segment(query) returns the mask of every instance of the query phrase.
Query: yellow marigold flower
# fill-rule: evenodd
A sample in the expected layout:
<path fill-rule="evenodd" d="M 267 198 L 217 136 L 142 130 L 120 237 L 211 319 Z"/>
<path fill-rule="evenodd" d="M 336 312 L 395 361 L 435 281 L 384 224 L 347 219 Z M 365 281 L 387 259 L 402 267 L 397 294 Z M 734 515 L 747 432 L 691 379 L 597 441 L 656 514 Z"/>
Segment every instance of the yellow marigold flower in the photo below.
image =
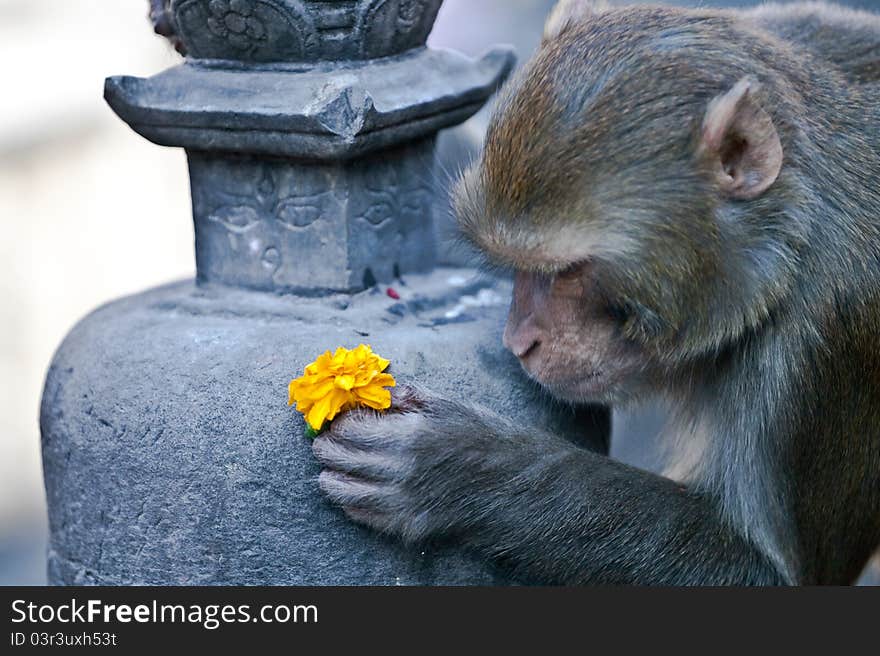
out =
<path fill-rule="evenodd" d="M 353 350 L 339 347 L 333 355 L 329 350 L 306 367 L 303 376 L 290 382 L 289 389 L 289 405 L 296 403 L 298 411 L 304 415 L 309 426 L 315 431 L 320 431 L 326 421 L 331 421 L 340 413 L 359 406 L 365 406 L 378 410 L 387 410 L 391 404 L 391 392 L 384 388 L 396 386 L 396 380 L 385 371 L 390 365 L 389 361 L 376 355 L 368 345 L 362 344 Z"/>

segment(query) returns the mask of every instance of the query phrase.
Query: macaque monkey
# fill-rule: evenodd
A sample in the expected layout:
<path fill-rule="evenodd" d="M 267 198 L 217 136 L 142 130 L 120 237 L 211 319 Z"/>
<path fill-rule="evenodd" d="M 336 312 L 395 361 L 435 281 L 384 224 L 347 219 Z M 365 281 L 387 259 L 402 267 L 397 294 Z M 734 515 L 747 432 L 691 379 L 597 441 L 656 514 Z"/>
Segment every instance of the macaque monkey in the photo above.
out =
<path fill-rule="evenodd" d="M 480 160 L 464 173 L 453 192 L 461 229 L 489 258 L 514 270 L 515 290 L 503 341 L 529 375 L 556 397 L 572 403 L 627 404 L 655 393 L 667 397 L 676 409 L 671 430 L 679 449 L 665 477 L 641 471 L 541 431 L 514 425 L 490 411 L 410 389 L 395 391 L 396 407 L 386 415 L 356 411 L 338 419 L 314 444 L 322 490 L 354 520 L 408 541 L 448 538 L 500 560 L 520 581 L 550 584 L 846 584 L 855 580 L 880 542 L 880 17 L 819 4 L 770 6 L 748 11 L 609 6 L 570 0 L 554 9 L 539 51 L 502 93 Z"/>

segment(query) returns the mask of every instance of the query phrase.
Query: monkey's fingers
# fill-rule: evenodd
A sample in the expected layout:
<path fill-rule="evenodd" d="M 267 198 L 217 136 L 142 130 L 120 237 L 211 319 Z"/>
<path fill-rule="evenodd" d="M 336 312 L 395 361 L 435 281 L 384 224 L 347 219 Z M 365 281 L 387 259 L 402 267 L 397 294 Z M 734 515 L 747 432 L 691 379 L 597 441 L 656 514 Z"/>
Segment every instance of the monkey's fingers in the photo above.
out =
<path fill-rule="evenodd" d="M 400 385 L 392 393 L 392 401 L 391 412 L 406 413 L 417 413 L 423 411 L 426 407 L 433 395 L 423 388 L 412 385 Z"/>
<path fill-rule="evenodd" d="M 393 521 L 391 515 L 352 507 L 343 506 L 343 510 L 348 517 L 353 521 L 357 523 L 368 527 L 380 532 L 387 533 L 392 533 Z"/>
<path fill-rule="evenodd" d="M 366 511 L 380 513 L 387 512 L 391 507 L 390 499 L 392 491 L 387 484 L 380 484 L 357 478 L 353 476 L 330 470 L 325 470 L 320 474 L 318 479 L 319 487 L 330 501 L 345 508 L 356 508 Z"/>
<path fill-rule="evenodd" d="M 396 456 L 402 451 L 405 442 L 415 435 L 421 426 L 422 420 L 421 415 L 410 413 L 396 413 L 380 414 L 373 411 L 354 411 L 335 419 L 328 430 L 322 436 L 349 448 L 358 450 L 382 452 L 389 456 Z"/>
<path fill-rule="evenodd" d="M 396 471 L 402 463 L 399 457 L 392 456 L 374 451 L 365 451 L 325 436 L 320 436 L 313 443 L 312 447 L 314 455 L 321 465 L 330 470 L 376 481 L 385 481 L 392 480 Z"/>

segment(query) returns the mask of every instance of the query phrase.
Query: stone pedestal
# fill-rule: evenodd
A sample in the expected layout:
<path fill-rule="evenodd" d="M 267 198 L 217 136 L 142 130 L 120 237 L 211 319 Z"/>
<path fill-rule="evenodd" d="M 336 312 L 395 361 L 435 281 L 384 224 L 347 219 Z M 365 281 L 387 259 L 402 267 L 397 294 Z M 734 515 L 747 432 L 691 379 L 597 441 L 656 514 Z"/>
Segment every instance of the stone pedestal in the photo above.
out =
<path fill-rule="evenodd" d="M 546 403 L 502 346 L 500 337 L 510 285 L 466 270 L 435 268 L 431 210 L 435 196 L 433 165 L 435 133 L 475 113 L 510 70 L 513 56 L 499 49 L 479 61 L 423 47 L 441 0 L 164 0 L 162 26 L 190 53 L 188 61 L 151 79 L 110 78 L 105 89 L 108 102 L 137 132 L 158 143 L 188 149 L 196 230 L 197 278 L 110 303 L 79 323 L 61 345 L 49 369 L 41 411 L 44 468 L 50 520 L 49 580 L 57 584 L 490 584 L 510 581 L 485 560 L 449 547 L 408 548 L 356 526 L 322 498 L 315 483 L 318 472 L 300 414 L 287 407 L 287 383 L 324 350 L 367 342 L 388 359 L 399 382 L 422 384 L 452 398 L 484 403 L 526 425 L 540 425 L 596 448 L 606 445 L 609 417 L 602 408 L 569 409 Z M 391 284 L 400 300 L 385 294 Z"/>

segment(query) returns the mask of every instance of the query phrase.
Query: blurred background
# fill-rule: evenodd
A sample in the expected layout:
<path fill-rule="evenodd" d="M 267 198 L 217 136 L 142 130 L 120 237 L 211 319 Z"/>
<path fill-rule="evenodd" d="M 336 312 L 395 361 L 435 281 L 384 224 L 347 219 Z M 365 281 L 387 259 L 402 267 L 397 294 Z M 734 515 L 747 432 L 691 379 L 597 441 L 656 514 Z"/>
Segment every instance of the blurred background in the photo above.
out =
<path fill-rule="evenodd" d="M 45 583 L 45 511 L 39 451 L 38 408 L 44 374 L 55 348 L 76 321 L 97 306 L 112 299 L 194 273 L 193 238 L 184 152 L 154 146 L 131 132 L 102 102 L 103 79 L 110 74 L 151 75 L 180 61 L 164 40 L 153 35 L 147 20 L 148 0 L 0 0 L 0 72 L 4 87 L 0 107 L 0 455 L 0 586 Z M 453 48 L 475 55 L 498 41 L 515 45 L 522 60 L 536 47 L 551 0 L 446 0 L 431 40 L 432 45 Z M 649 440 L 634 438 L 656 430 L 661 411 L 651 408 L 615 418 L 619 457 L 648 466 L 654 457 Z M 482 115 L 467 125 L 466 132 L 479 135 L 486 119 Z M 858 0 L 846 4 L 880 9 L 880 0 Z M 701 2 L 705 5 L 752 4 L 733 2 Z"/>

